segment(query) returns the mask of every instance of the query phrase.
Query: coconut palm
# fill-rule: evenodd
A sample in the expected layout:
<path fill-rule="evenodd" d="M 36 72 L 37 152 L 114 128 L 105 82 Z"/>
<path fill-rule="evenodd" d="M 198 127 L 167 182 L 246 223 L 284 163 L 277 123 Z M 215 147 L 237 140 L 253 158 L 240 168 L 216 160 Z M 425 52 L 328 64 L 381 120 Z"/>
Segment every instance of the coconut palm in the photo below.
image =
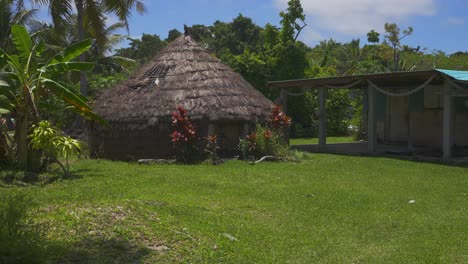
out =
<path fill-rule="evenodd" d="M 106 41 L 104 32 L 106 28 L 105 19 L 108 15 L 115 15 L 122 23 L 123 21 L 128 31 L 128 19 L 130 18 L 132 10 L 134 9 L 141 14 L 145 12 L 145 7 L 142 1 L 134 0 L 34 0 L 36 3 L 48 6 L 50 14 L 51 14 L 53 23 L 57 30 L 60 30 L 64 28 L 76 9 L 76 19 L 77 23 L 76 27 L 78 39 L 79 42 L 85 38 L 85 22 L 94 33 L 96 43 L 102 43 Z M 83 95 L 87 95 L 87 81 L 85 72 L 81 72 L 80 77 L 80 90 Z M 79 59 L 80 63 L 86 61 L 86 54 L 82 53 Z"/>
<path fill-rule="evenodd" d="M 11 26 L 15 24 L 24 25 L 28 25 L 35 21 L 34 19 L 35 17 L 36 9 L 25 9 L 24 4 L 22 0 L 0 0 L 0 48 L 4 50 L 8 50 L 12 49 L 11 32 Z"/>
<path fill-rule="evenodd" d="M 126 67 L 132 67 L 136 65 L 136 61 L 123 57 L 110 55 L 113 51 L 114 47 L 125 39 L 125 36 L 117 33 L 118 30 L 127 28 L 124 22 L 118 22 L 113 24 L 106 26 L 102 32 L 96 32 L 89 23 L 85 23 L 85 38 L 93 39 L 93 44 L 87 53 L 89 58 L 87 61 L 95 62 L 95 66 L 93 72 L 97 73 L 101 73 L 105 72 L 109 73 L 122 72 L 126 71 Z M 52 25 L 45 23 L 35 23 L 31 28 L 37 38 L 42 39 L 51 47 L 58 49 L 69 45 L 79 40 L 76 27 L 77 21 L 77 15 L 75 14 L 68 17 L 68 22 L 64 24 L 64 28 L 58 32 Z M 74 75 L 73 81 L 78 76 Z"/>
<path fill-rule="evenodd" d="M 360 46 L 360 39 L 353 39 L 352 41 L 343 45 L 340 51 L 340 56 L 339 56 L 337 68 L 340 73 L 344 75 L 356 74 L 360 72 L 359 71 L 360 63 L 366 59 L 368 54 L 366 50 Z"/>

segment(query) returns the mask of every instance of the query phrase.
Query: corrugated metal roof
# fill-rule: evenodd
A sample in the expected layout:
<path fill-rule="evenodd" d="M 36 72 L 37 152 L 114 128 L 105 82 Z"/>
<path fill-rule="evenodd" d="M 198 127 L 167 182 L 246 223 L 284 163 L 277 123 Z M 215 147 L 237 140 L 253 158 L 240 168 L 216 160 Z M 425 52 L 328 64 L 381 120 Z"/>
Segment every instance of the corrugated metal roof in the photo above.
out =
<path fill-rule="evenodd" d="M 435 69 L 438 71 L 455 79 L 461 81 L 468 81 L 468 71 L 459 71 L 453 70 L 439 69 Z"/>
<path fill-rule="evenodd" d="M 468 81 L 468 71 L 459 71 L 440 69 L 434 69 L 430 70 L 410 71 L 395 72 L 377 73 L 355 75 L 339 76 L 333 76 L 324 78 L 302 79 L 278 81 L 272 81 L 268 82 L 268 87 L 273 88 L 289 88 L 302 87 L 315 88 L 326 85 L 346 85 L 361 79 L 364 80 L 370 80 L 391 86 L 400 84 L 402 85 L 411 83 L 416 84 L 429 78 L 435 74 L 439 74 L 440 77 L 436 78 L 433 82 L 443 82 L 442 74 L 459 81 Z"/>

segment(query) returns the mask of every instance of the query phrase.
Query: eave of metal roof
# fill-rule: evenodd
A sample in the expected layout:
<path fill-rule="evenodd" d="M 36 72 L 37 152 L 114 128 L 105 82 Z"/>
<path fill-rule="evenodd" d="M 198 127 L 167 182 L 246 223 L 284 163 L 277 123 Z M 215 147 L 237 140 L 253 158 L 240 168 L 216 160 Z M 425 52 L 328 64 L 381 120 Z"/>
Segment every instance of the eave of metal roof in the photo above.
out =
<path fill-rule="evenodd" d="M 337 76 L 322 78 L 302 79 L 279 81 L 272 81 L 267 84 L 269 88 L 283 88 L 306 87 L 311 87 L 309 86 L 317 87 L 327 85 L 345 85 L 360 79 L 376 81 L 383 80 L 395 80 L 399 78 L 403 81 L 407 81 L 409 79 L 429 78 L 435 74 L 443 74 L 453 79 L 461 81 L 468 81 L 468 71 L 458 71 L 439 69 L 435 69 L 431 70 L 409 71 L 378 73 L 354 75 L 341 76 Z"/>
<path fill-rule="evenodd" d="M 447 69 L 436 69 L 436 71 L 438 71 L 450 77 L 451 77 L 456 80 L 461 81 L 468 81 L 468 71 L 447 70 L 445 70 Z"/>

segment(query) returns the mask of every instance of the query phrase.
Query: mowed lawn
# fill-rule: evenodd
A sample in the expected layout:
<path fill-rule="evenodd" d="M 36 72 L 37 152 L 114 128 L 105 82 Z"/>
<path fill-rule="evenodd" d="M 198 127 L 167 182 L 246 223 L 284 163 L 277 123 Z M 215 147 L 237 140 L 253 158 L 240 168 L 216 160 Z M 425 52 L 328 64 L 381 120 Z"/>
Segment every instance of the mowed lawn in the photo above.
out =
<path fill-rule="evenodd" d="M 193 166 L 173 165 L 147 166 L 120 162 L 83 160 L 73 165 L 78 178 L 56 182 L 40 187 L 2 188 L 0 192 L 19 191 L 26 192 L 35 199 L 38 206 L 35 220 L 48 228 L 48 239 L 55 263 L 168 263 L 181 262 L 204 263 L 468 263 L 468 168 L 371 157 L 352 157 L 332 155 L 303 154 L 302 162 L 296 163 L 264 163 L 248 165 L 240 161 L 230 161 L 220 166 L 200 165 Z"/>

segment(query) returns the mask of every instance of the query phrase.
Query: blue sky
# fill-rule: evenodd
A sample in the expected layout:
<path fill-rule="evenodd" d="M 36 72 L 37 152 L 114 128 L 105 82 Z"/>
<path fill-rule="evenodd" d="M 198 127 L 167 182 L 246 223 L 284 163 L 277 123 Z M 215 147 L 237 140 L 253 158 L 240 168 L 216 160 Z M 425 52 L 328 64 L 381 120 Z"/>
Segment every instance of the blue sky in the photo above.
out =
<path fill-rule="evenodd" d="M 311 46 L 317 44 L 320 40 L 332 38 L 342 42 L 349 41 L 354 38 L 360 38 L 365 41 L 367 32 L 373 29 L 383 34 L 383 26 L 385 22 L 396 22 L 402 29 L 412 25 L 414 29 L 414 34 L 403 40 L 403 44 L 425 48 L 429 51 L 436 49 L 451 53 L 458 51 L 468 51 L 468 0 L 301 0 L 305 11 L 307 26 L 299 39 Z M 136 38 L 144 33 L 160 35 L 164 39 L 169 30 L 175 28 L 183 32 L 183 25 L 201 24 L 210 25 L 217 20 L 229 22 L 240 13 L 253 19 L 256 24 L 263 26 L 267 23 L 279 25 L 279 12 L 285 8 L 288 0 L 161 0 L 144 0 L 148 11 L 142 16 L 134 14 L 130 20 L 130 37 Z"/>

